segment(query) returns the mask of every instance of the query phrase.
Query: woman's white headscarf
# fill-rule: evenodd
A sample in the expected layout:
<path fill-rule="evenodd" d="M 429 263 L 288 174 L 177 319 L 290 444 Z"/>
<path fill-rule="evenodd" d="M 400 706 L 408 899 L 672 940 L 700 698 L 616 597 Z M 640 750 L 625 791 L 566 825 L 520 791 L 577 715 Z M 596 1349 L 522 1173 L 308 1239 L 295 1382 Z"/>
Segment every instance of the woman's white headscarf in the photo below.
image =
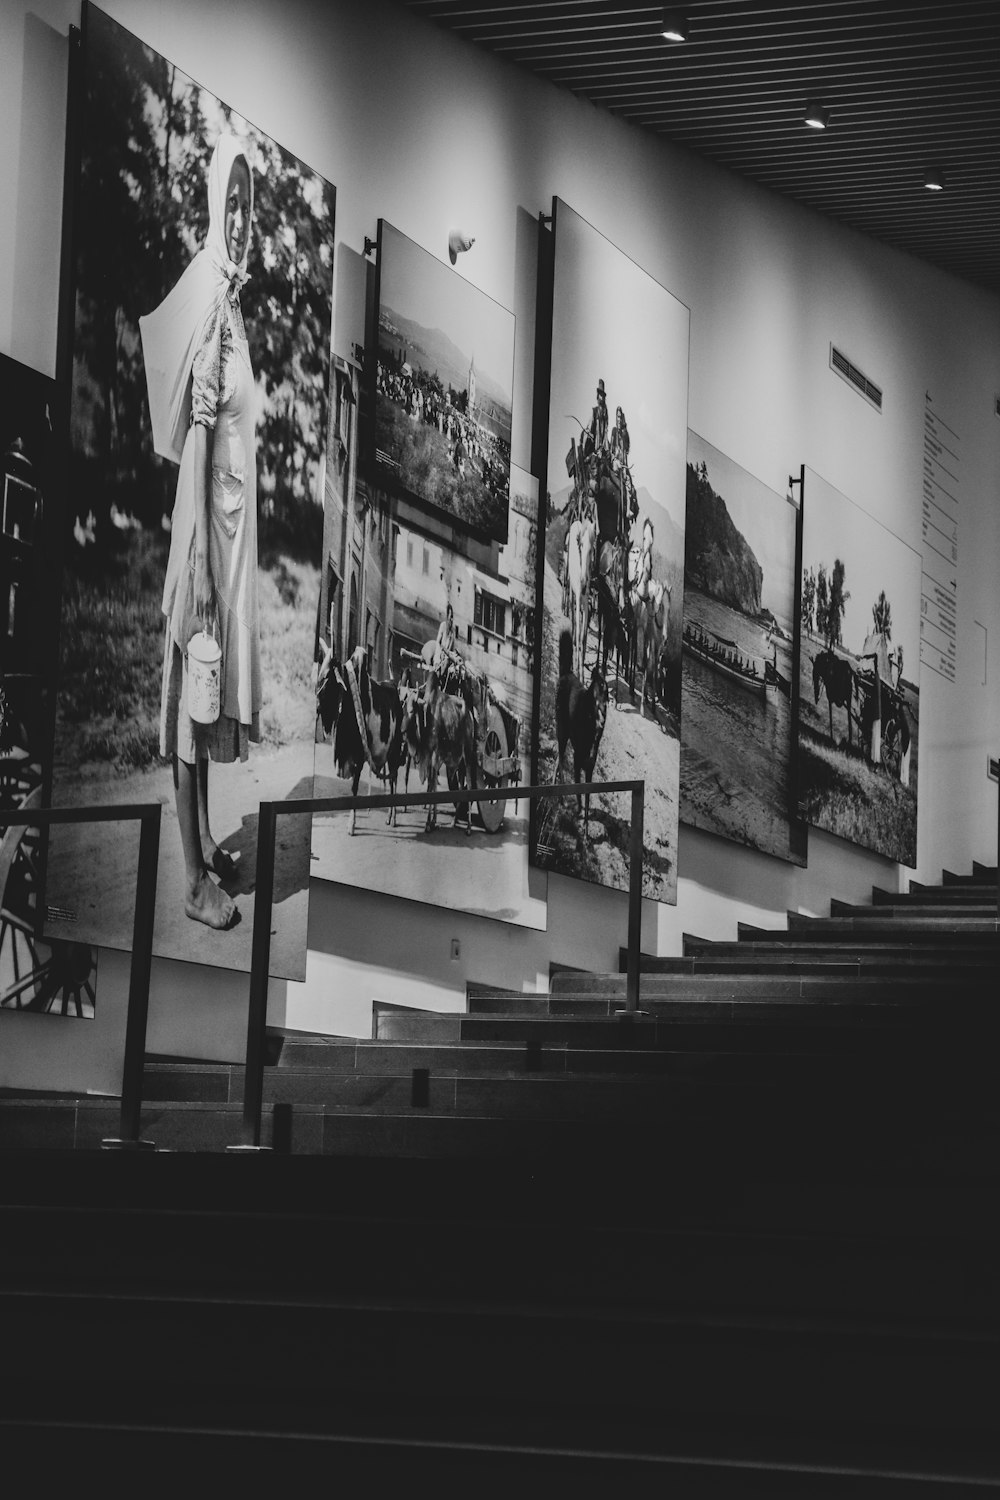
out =
<path fill-rule="evenodd" d="M 170 293 L 153 312 L 139 319 L 155 452 L 179 464 L 190 419 L 192 363 L 206 324 L 227 294 L 235 301 L 243 284 L 249 279 L 246 269 L 250 238 L 250 224 L 240 264 L 230 260 L 225 235 L 227 189 L 233 164 L 240 156 L 246 161 L 250 185 L 249 213 L 253 214 L 253 180 L 247 145 L 229 132 L 219 137 L 208 172 L 209 227 L 206 241 Z"/>

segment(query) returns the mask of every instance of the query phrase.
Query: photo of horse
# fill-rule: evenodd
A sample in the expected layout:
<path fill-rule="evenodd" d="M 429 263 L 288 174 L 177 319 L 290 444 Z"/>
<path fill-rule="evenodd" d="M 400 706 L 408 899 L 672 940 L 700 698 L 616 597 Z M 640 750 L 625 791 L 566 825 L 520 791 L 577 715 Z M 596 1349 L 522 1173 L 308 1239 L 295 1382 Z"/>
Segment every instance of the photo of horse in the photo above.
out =
<path fill-rule="evenodd" d="M 797 506 L 770 489 L 694 432 L 688 434 L 684 620 L 682 666 L 681 822 L 799 865 L 806 861 L 806 829 L 796 814 L 793 766 L 796 692 L 795 633 Z"/>
<path fill-rule="evenodd" d="M 797 787 L 800 815 L 810 824 L 911 868 L 917 859 L 917 786 L 919 719 L 920 554 L 814 472 L 806 468 L 804 480 Z"/>
<path fill-rule="evenodd" d="M 545 498 L 536 782 L 566 781 L 568 796 L 539 804 L 532 845 L 536 865 L 617 889 L 627 889 L 630 812 L 627 796 L 580 799 L 570 791 L 575 781 L 645 779 L 643 895 L 666 903 L 675 902 L 679 795 L 681 638 L 683 595 L 689 310 L 561 199 L 554 201 L 551 330 L 540 312 L 537 336 L 552 355 L 544 472 Z"/>

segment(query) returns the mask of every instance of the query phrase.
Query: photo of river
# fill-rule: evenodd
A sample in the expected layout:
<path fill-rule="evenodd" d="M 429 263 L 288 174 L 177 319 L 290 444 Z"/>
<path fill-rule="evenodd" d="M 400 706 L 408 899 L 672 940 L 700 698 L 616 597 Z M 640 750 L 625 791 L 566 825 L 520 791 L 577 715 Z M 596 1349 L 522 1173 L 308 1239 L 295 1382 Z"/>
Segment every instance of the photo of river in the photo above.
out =
<path fill-rule="evenodd" d="M 797 509 L 695 434 L 689 433 L 682 683 L 680 818 L 685 823 L 797 864 L 806 863 L 805 826 L 794 816 L 793 743 L 796 675 L 794 660 L 795 561 Z"/>

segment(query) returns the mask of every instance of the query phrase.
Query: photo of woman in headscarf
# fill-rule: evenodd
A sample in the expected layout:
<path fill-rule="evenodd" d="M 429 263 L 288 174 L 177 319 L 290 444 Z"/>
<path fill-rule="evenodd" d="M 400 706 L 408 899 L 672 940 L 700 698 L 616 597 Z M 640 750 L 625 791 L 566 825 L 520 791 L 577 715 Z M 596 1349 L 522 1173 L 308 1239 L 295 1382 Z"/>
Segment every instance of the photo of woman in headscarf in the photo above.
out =
<path fill-rule="evenodd" d="M 206 242 L 158 309 L 140 320 L 155 451 L 180 463 L 162 604 L 165 626 L 159 752 L 172 760 L 177 813 L 185 866 L 185 911 L 188 917 L 219 930 L 231 926 L 237 913 L 234 901 L 211 877 L 227 878 L 235 872 L 234 858 L 213 838 L 209 818 L 209 764 L 247 760 L 249 741 L 260 741 L 261 677 L 257 590 L 257 528 L 255 388 L 239 294 L 246 281 L 253 209 L 253 181 L 246 147 L 235 135 L 223 133 L 215 147 L 208 173 L 209 226 Z M 189 643 L 198 630 L 216 634 L 221 650 L 218 717 L 210 724 L 191 718 Z"/>
<path fill-rule="evenodd" d="M 74 220 L 69 481 L 59 536 L 60 587 L 52 768 L 52 805 L 159 804 L 163 809 L 156 874 L 154 956 L 245 973 L 252 964 L 260 804 L 308 798 L 313 782 L 316 617 L 319 606 L 331 388 L 336 188 L 248 118 L 94 6 L 85 8 L 77 201 L 86 209 Z M 47 841 L 44 935 L 120 950 L 131 947 L 136 863 L 116 823 L 53 826 Z M 304 978 L 308 920 L 311 819 L 289 813 L 276 849 L 271 975 Z"/>

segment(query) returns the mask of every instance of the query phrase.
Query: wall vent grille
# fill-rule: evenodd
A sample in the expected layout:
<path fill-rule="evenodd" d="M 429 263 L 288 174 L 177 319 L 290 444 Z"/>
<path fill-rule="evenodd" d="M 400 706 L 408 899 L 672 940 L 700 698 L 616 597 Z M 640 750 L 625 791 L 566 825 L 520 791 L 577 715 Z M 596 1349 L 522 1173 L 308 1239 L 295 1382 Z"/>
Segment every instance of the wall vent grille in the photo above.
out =
<path fill-rule="evenodd" d="M 857 390 L 877 410 L 881 412 L 883 404 L 883 390 L 871 380 L 845 355 L 831 344 L 830 362 L 832 368 Z"/>

